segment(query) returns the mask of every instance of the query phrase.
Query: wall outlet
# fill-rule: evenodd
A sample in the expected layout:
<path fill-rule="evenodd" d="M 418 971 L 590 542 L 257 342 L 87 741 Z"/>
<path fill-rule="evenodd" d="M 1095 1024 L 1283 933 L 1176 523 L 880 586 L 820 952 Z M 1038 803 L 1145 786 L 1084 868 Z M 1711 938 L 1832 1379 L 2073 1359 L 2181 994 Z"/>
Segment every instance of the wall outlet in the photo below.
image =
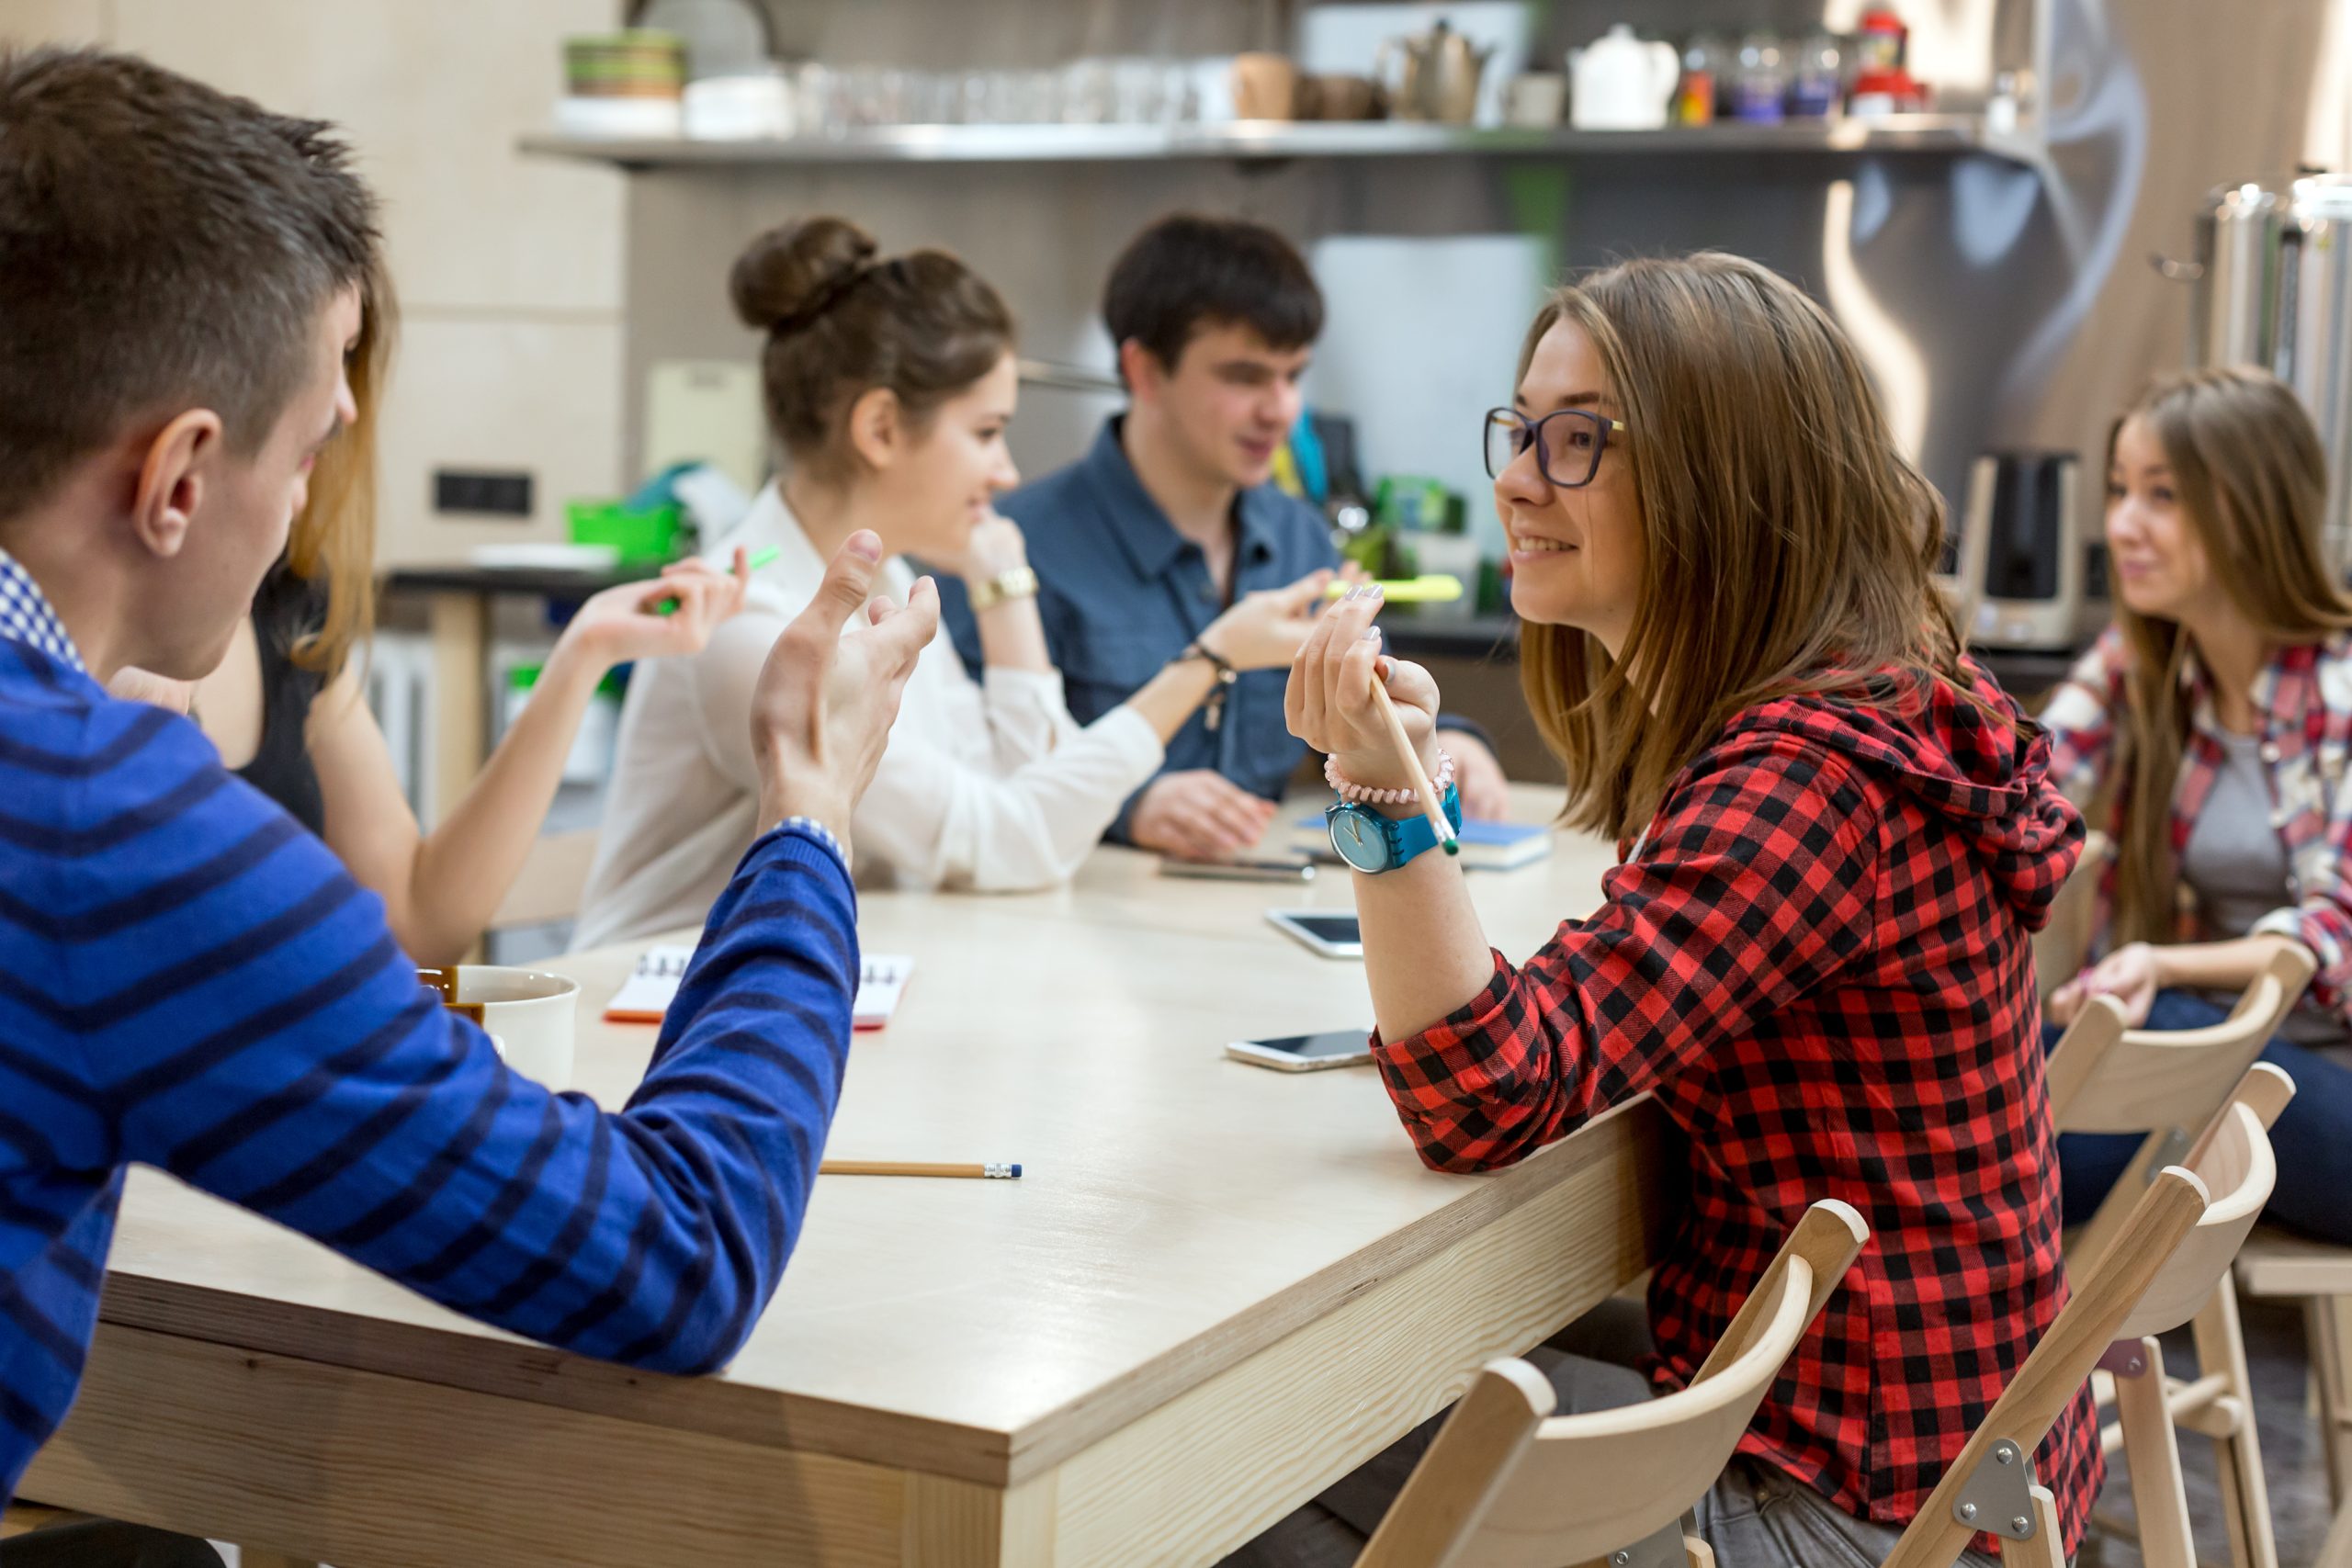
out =
<path fill-rule="evenodd" d="M 445 469 L 434 470 L 434 511 L 444 513 L 468 513 L 529 519 L 533 512 L 533 476 L 527 472 L 509 473 Z"/>

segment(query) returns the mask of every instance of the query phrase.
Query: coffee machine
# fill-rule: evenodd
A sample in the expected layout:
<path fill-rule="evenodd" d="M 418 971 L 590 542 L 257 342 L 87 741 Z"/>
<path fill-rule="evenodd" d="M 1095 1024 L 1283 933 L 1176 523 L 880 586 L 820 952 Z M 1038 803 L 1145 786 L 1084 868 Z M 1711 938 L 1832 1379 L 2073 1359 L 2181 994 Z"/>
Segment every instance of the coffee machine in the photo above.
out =
<path fill-rule="evenodd" d="M 2080 463 L 2075 453 L 2039 451 L 1990 452 L 1976 459 L 1953 536 L 1947 544 L 1943 586 L 1952 599 L 1961 626 L 1972 645 L 2007 650 L 2072 651 L 2096 634 L 2108 615 L 2107 547 L 2085 512 L 2078 484 Z"/>

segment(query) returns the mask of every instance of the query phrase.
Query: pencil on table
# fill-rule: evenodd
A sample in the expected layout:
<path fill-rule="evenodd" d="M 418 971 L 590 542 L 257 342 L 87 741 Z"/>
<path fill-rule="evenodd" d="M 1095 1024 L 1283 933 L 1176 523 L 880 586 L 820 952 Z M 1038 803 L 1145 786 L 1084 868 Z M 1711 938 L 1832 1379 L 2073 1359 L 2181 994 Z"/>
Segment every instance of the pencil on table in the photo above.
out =
<path fill-rule="evenodd" d="M 1449 855 L 1459 856 L 1458 836 L 1445 815 L 1432 781 L 1422 771 L 1417 750 L 1406 731 L 1375 665 L 1372 684 L 1373 696 L 1385 724 L 1402 766 L 1416 782 L 1415 788 L 1423 813 L 1436 832 L 1437 840 Z"/>
<path fill-rule="evenodd" d="M 1020 1163 L 938 1163 L 846 1160 L 825 1160 L 820 1163 L 820 1175 L 985 1179 L 1018 1179 L 1023 1169 Z"/>

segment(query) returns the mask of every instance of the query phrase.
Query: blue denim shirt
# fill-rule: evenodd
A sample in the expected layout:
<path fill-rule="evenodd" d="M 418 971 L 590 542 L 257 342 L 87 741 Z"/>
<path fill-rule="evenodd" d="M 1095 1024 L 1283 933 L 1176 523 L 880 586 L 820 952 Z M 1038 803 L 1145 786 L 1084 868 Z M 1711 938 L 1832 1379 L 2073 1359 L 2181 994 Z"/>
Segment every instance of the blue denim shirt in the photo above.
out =
<path fill-rule="evenodd" d="M 1203 549 L 1181 535 L 1144 488 L 1121 446 L 1119 417 L 1108 420 L 1084 457 L 1004 497 L 998 509 L 1022 526 L 1040 584 L 1040 612 L 1051 658 L 1063 675 L 1068 705 L 1076 719 L 1088 724 L 1125 700 L 1213 621 L 1224 607 Z M 1229 690 L 1218 729 L 1208 729 L 1205 710 L 1193 716 L 1168 745 L 1163 771 L 1214 769 L 1241 787 L 1271 799 L 1279 799 L 1306 750 L 1287 729 L 1283 708 L 1287 670 L 1245 671 Z M 1238 494 L 1234 594 L 1283 587 L 1338 559 L 1319 513 L 1269 483 Z M 978 635 L 959 582 L 942 581 L 943 608 L 960 655 L 977 671 L 980 662 Z M 1125 842 L 1135 797 L 1131 796 L 1106 835 Z"/>

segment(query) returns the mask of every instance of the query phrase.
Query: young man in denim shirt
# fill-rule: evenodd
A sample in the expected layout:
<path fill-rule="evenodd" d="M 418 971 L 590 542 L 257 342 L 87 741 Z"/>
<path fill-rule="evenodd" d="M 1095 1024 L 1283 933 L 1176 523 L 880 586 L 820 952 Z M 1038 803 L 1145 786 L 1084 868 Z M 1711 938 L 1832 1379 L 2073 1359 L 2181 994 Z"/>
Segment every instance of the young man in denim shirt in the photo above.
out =
<path fill-rule="evenodd" d="M 1301 383 L 1325 318 L 1322 296 L 1302 257 L 1278 232 L 1244 221 L 1179 214 L 1154 224 L 1131 243 L 1108 280 L 1103 310 L 1131 406 L 1107 422 L 1083 458 L 1007 496 L 1000 509 L 1026 533 L 1050 649 L 1074 716 L 1086 723 L 1125 700 L 1242 592 L 1284 586 L 1338 561 L 1324 517 L 1269 481 L 1275 457 L 1302 412 Z M 1204 712 L 1169 744 L 1164 769 L 1130 799 L 1110 830 L 1111 839 L 1184 858 L 1219 858 L 1258 841 L 1306 751 L 1283 722 L 1284 670 L 1242 673 L 1230 687 L 1214 726 Z M 1466 815 L 1498 818 L 1506 806 L 1502 771 L 1486 739 L 1457 721 L 1448 738 Z M 978 657 L 978 637 L 963 601 L 950 587 L 945 612 L 967 663 Z"/>

